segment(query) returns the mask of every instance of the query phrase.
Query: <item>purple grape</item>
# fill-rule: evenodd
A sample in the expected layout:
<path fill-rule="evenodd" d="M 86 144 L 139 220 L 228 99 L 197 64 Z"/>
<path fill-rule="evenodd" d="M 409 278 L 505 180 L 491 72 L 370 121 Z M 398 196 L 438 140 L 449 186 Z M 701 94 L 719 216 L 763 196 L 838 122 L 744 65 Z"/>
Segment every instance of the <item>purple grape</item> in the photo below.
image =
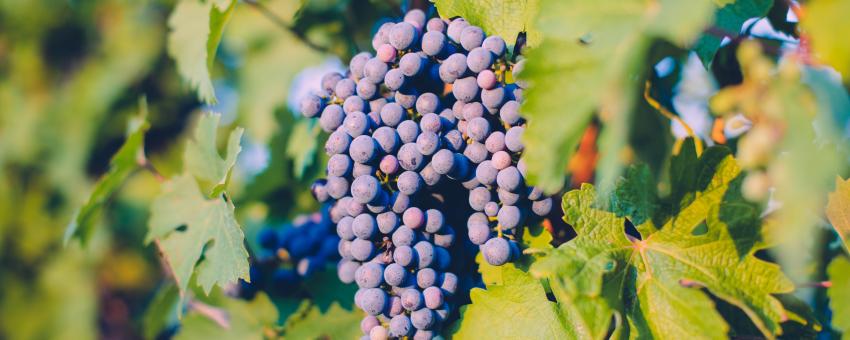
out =
<path fill-rule="evenodd" d="M 349 155 L 355 162 L 363 164 L 373 160 L 377 153 L 377 144 L 372 137 L 366 135 L 362 135 L 355 138 L 351 143 L 349 150 Z"/>
<path fill-rule="evenodd" d="M 369 122 L 367 116 L 363 112 L 355 111 L 357 112 L 352 112 L 347 115 L 343 123 L 343 126 L 348 134 L 353 137 L 357 137 L 364 134 L 368 131 L 369 127 Z M 352 98 L 360 98 L 356 97 L 349 97 Z"/>
<path fill-rule="evenodd" d="M 452 88 L 452 92 L 456 99 L 460 101 L 466 102 L 470 102 L 478 96 L 480 88 L 478 87 L 477 82 L 475 77 L 464 77 L 456 80 Z"/>
<path fill-rule="evenodd" d="M 341 106 L 339 105 L 333 104 L 325 107 L 320 117 L 319 122 L 323 130 L 330 133 L 336 130 L 343 122 L 345 115 Z"/>
<path fill-rule="evenodd" d="M 395 127 L 401 123 L 406 117 L 404 110 L 399 104 L 395 103 L 386 103 L 381 110 L 380 114 L 382 122 L 390 127 Z"/>
<path fill-rule="evenodd" d="M 380 264 L 374 263 L 364 263 L 355 271 L 355 281 L 360 288 L 375 288 L 380 286 L 383 281 L 383 276 L 384 268 Z"/>
<path fill-rule="evenodd" d="M 352 223 L 352 228 L 353 232 L 358 239 L 368 240 L 373 237 L 377 229 L 377 225 L 374 217 L 369 214 L 363 213 L 355 217 Z"/>
<path fill-rule="evenodd" d="M 483 31 L 480 27 L 474 26 L 467 26 L 462 30 L 460 38 L 460 43 L 465 50 L 470 51 L 477 47 L 480 47 L 483 42 L 485 35 Z"/>
<path fill-rule="evenodd" d="M 491 265 L 500 266 L 508 262 L 510 258 L 511 252 L 508 241 L 502 238 L 492 238 L 485 243 L 485 244 L 481 246 L 481 251 L 485 260 Z"/>
<path fill-rule="evenodd" d="M 363 290 L 363 293 L 361 293 L 361 307 L 364 311 L 370 315 L 376 315 L 380 314 L 385 308 L 387 304 L 388 299 L 387 295 L 384 291 L 379 288 L 368 288 Z"/>
<path fill-rule="evenodd" d="M 387 71 L 384 77 L 384 84 L 388 89 L 392 91 L 396 91 L 400 89 L 405 85 L 406 79 L 404 74 L 401 69 L 395 68 Z"/>
<path fill-rule="evenodd" d="M 398 69 L 402 71 L 405 76 L 411 77 L 415 76 L 419 74 L 424 70 L 427 63 L 427 59 L 420 55 L 416 53 L 406 53 L 400 60 Z"/>
<path fill-rule="evenodd" d="M 346 78 L 337 82 L 334 91 L 335 95 L 339 98 L 344 100 L 344 99 L 349 97 L 355 94 L 356 85 L 355 81 L 351 79 Z"/>
<path fill-rule="evenodd" d="M 373 58 L 366 62 L 364 69 L 364 77 L 369 81 L 376 84 L 380 83 L 384 78 L 389 69 L 388 65 L 384 62 L 377 58 Z M 339 86 L 336 88 L 339 89 Z M 351 93 L 353 94 L 353 90 Z"/>
<path fill-rule="evenodd" d="M 417 271 L 416 278 L 417 285 L 422 289 L 436 285 L 437 274 L 435 270 L 431 268 L 424 268 Z"/>
<path fill-rule="evenodd" d="M 418 290 L 414 288 L 410 288 L 405 290 L 401 293 L 402 306 L 409 311 L 414 311 L 420 309 L 424 303 L 422 293 Z"/>
<path fill-rule="evenodd" d="M 508 229 L 512 229 L 518 226 L 522 223 L 522 214 L 519 208 L 515 206 L 505 205 L 500 208 L 498 215 L 498 221 L 500 225 L 504 228 Z"/>
<path fill-rule="evenodd" d="M 406 195 L 413 195 L 417 193 L 420 189 L 422 185 L 422 180 L 420 176 L 417 172 L 413 171 L 406 171 L 399 175 L 397 185 L 400 192 Z"/>
<path fill-rule="evenodd" d="M 425 306 L 430 309 L 437 309 L 443 304 L 444 300 L 443 292 L 440 288 L 433 286 L 424 289 L 423 292 Z"/>
<path fill-rule="evenodd" d="M 324 75 L 321 79 L 321 89 L 328 93 L 334 92 L 335 87 L 338 82 L 344 78 L 342 75 L 336 72 L 331 72 Z M 369 54 L 365 51 L 364 53 L 367 55 Z"/>
<path fill-rule="evenodd" d="M 405 22 L 401 22 L 394 25 L 389 33 L 389 40 L 390 44 L 398 50 L 406 50 L 411 47 L 416 39 L 417 31 L 415 27 L 409 23 Z"/>
<path fill-rule="evenodd" d="M 436 31 L 428 31 L 423 35 L 422 40 L 422 51 L 429 56 L 433 56 L 435 57 L 441 55 L 445 51 L 446 43 L 446 36 L 442 32 Z"/>
<path fill-rule="evenodd" d="M 392 263 L 387 266 L 383 273 L 384 277 L 384 281 L 388 284 L 392 286 L 399 286 L 404 283 L 407 277 L 407 271 L 404 267 L 397 263 Z"/>
<path fill-rule="evenodd" d="M 493 62 L 493 55 L 489 50 L 482 47 L 476 47 L 470 51 L 467 57 L 467 65 L 469 70 L 475 73 L 478 73 L 484 70 L 489 69 Z"/>

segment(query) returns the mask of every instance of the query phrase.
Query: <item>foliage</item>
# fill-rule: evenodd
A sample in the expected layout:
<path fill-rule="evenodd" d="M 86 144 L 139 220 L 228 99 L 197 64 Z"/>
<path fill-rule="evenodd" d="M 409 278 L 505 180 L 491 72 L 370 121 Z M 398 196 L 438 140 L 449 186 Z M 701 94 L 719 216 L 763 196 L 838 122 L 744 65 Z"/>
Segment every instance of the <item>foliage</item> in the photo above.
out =
<path fill-rule="evenodd" d="M 305 301 L 294 315 L 288 319 L 283 329 L 283 336 L 288 338 L 299 339 L 316 339 L 320 338 L 341 339 L 357 338 L 361 333 L 359 326 L 362 316 L 362 312 L 349 310 L 342 308 L 338 303 L 334 302 L 328 309 L 324 311 L 318 306 Z"/>
<path fill-rule="evenodd" d="M 190 312 L 184 317 L 182 330 L 175 336 L 175 339 L 203 339 L 207 338 L 226 339 L 266 339 L 271 334 L 276 334 L 274 329 L 277 318 L 277 310 L 266 294 L 259 294 L 251 301 L 244 301 L 232 299 L 224 299 L 223 308 L 227 312 L 226 327 L 221 326 L 209 318 L 197 312 Z"/>
<path fill-rule="evenodd" d="M 829 194 L 828 200 L 825 211 L 828 218 L 833 227 L 841 239 L 846 250 L 850 253 L 850 182 L 837 177 L 835 191 Z"/>
<path fill-rule="evenodd" d="M 520 32 L 526 33 L 526 46 L 539 46 L 543 35 L 534 28 L 533 22 L 538 13 L 538 9 L 542 1 L 534 0 L 486 1 L 487 0 L 469 1 L 445 0 L 432 0 L 441 16 L 445 18 L 462 17 L 472 24 L 481 27 L 487 34 L 500 36 L 507 42 L 509 50 L 512 49 Z"/>
<path fill-rule="evenodd" d="M 839 72 L 845 75 L 845 82 L 849 79 L 846 76 L 850 70 L 850 47 L 846 45 L 844 35 L 850 27 L 848 21 L 841 15 L 850 9 L 850 3 L 839 0 L 816 0 L 807 3 L 805 15 L 801 19 L 801 27 L 811 40 L 812 47 L 817 57 L 833 67 Z"/>
<path fill-rule="evenodd" d="M 718 7 L 715 13 L 714 23 L 710 29 L 699 38 L 693 48 L 705 66 L 710 66 L 719 48 L 724 37 L 735 38 L 739 36 L 742 26 L 748 19 L 764 17 L 774 4 L 774 1 L 768 0 L 743 0 L 719 3 L 715 3 Z"/>
<path fill-rule="evenodd" d="M 830 306 L 834 312 L 833 319 L 833 327 L 845 334 L 850 333 L 850 303 L 850 292 L 846 289 L 850 284 L 850 261 L 844 256 L 838 256 L 830 264 L 827 271 L 832 282 L 831 286 L 827 291 L 830 301 Z"/>

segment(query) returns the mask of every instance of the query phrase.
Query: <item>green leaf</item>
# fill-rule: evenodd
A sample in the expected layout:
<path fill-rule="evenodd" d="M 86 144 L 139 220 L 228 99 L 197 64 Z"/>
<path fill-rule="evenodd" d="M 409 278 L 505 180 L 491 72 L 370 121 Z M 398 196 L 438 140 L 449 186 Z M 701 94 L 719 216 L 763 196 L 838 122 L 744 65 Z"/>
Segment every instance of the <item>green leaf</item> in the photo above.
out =
<path fill-rule="evenodd" d="M 642 84 L 637 84 L 635 74 L 640 74 L 651 42 L 658 37 L 681 46 L 686 45 L 698 34 L 710 17 L 712 6 L 711 1 L 672 1 L 604 0 L 591 3 L 575 0 L 546 0 L 541 3 L 535 26 L 545 37 L 545 42 L 529 53 L 526 67 L 518 76 L 530 83 L 522 110 L 529 123 L 524 138 L 526 148 L 523 156 L 527 162 L 530 181 L 548 192 L 555 192 L 562 187 L 567 163 L 574 153 L 581 136 L 596 111 L 600 113 L 603 123 L 616 122 L 614 131 L 608 134 L 605 143 L 611 148 L 603 148 L 600 153 L 608 159 L 599 161 L 609 167 L 618 167 L 621 148 L 625 143 L 630 113 Z M 600 168 L 600 173 L 609 176 L 617 173 L 616 169 Z"/>
<path fill-rule="evenodd" d="M 642 224 L 654 216 L 658 204 L 657 199 L 657 191 L 653 177 L 648 166 L 644 165 L 630 166 L 625 175 L 617 183 L 614 195 L 611 198 L 611 209 L 619 217 L 628 217 L 636 225 Z"/>
<path fill-rule="evenodd" d="M 324 312 L 317 306 L 309 303 L 305 301 L 301 310 L 287 320 L 283 330 L 284 337 L 290 339 L 355 339 L 361 337 L 360 323 L 364 315 L 359 309 L 348 310 L 343 308 L 338 304 L 334 303 Z"/>
<path fill-rule="evenodd" d="M 800 25 L 810 40 L 811 46 L 817 58 L 833 67 L 844 76 L 845 83 L 850 79 L 850 47 L 846 42 L 846 35 L 850 30 L 850 21 L 846 20 L 846 13 L 850 12 L 850 2 L 841 0 L 815 0 L 805 3 L 805 16 L 801 18 Z"/>
<path fill-rule="evenodd" d="M 461 319 L 455 329 L 452 337 L 456 339 L 478 339 L 485 334 L 488 338 L 507 339 L 567 339 L 573 330 L 564 326 L 562 319 L 555 304 L 547 299 L 544 289 L 538 280 L 526 273 L 507 265 L 500 267 L 503 280 L 501 284 L 488 285 L 486 290 L 478 288 L 472 289 L 470 293 L 471 303 L 461 309 Z"/>
<path fill-rule="evenodd" d="M 847 289 L 850 287 L 850 261 L 844 256 L 834 258 L 828 267 L 827 272 L 832 284 L 827 291 L 830 301 L 830 307 L 833 313 L 832 322 L 833 328 L 845 334 L 850 334 L 850 290 Z"/>
<path fill-rule="evenodd" d="M 286 155 L 293 160 L 294 172 L 295 178 L 300 179 L 304 176 L 306 169 L 310 167 L 315 159 L 317 150 L 320 130 L 318 125 L 313 119 L 301 119 L 296 122 L 287 144 Z"/>
<path fill-rule="evenodd" d="M 231 171 L 236 162 L 238 154 L 241 150 L 240 141 L 244 131 L 241 127 L 233 130 L 229 136 L 225 158 L 221 157 L 217 151 L 216 134 L 221 115 L 214 113 L 206 113 L 201 116 L 196 127 L 194 139 L 189 140 L 184 151 L 184 157 L 187 170 L 198 179 L 212 183 L 213 187 L 209 196 L 214 198 L 223 192 L 230 177 Z"/>
<path fill-rule="evenodd" d="M 180 289 L 182 295 L 184 295 L 191 277 L 196 271 L 198 283 L 208 295 L 214 285 L 223 286 L 240 278 L 250 282 L 249 274 L 248 253 L 244 245 L 244 235 L 234 216 L 234 207 L 232 203 L 221 198 L 207 199 L 191 175 L 183 174 L 164 183 L 161 194 L 154 200 L 151 209 L 151 215 L 146 242 L 157 241 Z"/>
<path fill-rule="evenodd" d="M 144 160 L 144 136 L 149 127 L 147 120 L 147 104 L 143 99 L 140 103 L 140 110 L 139 115 L 130 119 L 128 123 L 127 138 L 110 161 L 110 170 L 100 178 L 84 204 L 79 208 L 66 228 L 63 241 L 66 246 L 72 238 L 77 238 L 85 245 L 91 237 L 102 209 L 108 200 L 135 170 L 139 168 L 140 160 Z"/>
<path fill-rule="evenodd" d="M 836 179 L 836 190 L 828 195 L 828 201 L 825 212 L 830 222 L 842 241 L 846 251 L 850 252 L 850 180 L 844 181 L 840 177 Z"/>
<path fill-rule="evenodd" d="M 267 339 L 269 334 L 274 334 L 274 328 L 278 317 L 277 311 L 266 294 L 259 292 L 251 302 L 235 299 L 224 299 L 222 307 L 227 314 L 227 327 L 224 328 L 208 317 L 197 312 L 189 312 L 184 319 L 180 331 L 176 334 L 175 339 L 255 339 L 259 340 Z"/>
<path fill-rule="evenodd" d="M 595 314 L 611 309 L 627 317 L 629 337 L 690 338 L 697 334 L 707 338 L 724 338 L 729 327 L 715 308 L 711 298 L 699 289 L 704 288 L 714 296 L 742 309 L 765 337 L 772 338 L 781 333 L 780 323 L 786 315 L 781 303 L 774 295 L 791 292 L 794 285 L 782 273 L 777 265 L 755 258 L 753 246 L 742 256 L 730 226 L 738 222 L 721 213 L 729 196 L 730 184 L 739 176 L 740 170 L 727 152 L 720 162 L 715 155 L 724 154 L 708 149 L 696 170 L 697 188 L 691 201 L 659 228 L 640 228 L 641 240 L 624 235 L 624 219 L 596 207 L 596 192 L 591 184 L 565 194 L 563 201 L 566 222 L 573 226 L 578 236 L 532 265 L 532 272 L 555 283 L 552 287 L 560 306 L 593 312 L 573 313 L 564 312 L 570 325 L 590 324 L 584 320 L 595 320 L 601 331 L 603 318 Z M 753 229 L 761 229 L 757 220 L 746 227 Z M 581 294 L 596 298 L 590 301 L 577 299 Z"/>
<path fill-rule="evenodd" d="M 168 53 L 176 61 L 178 73 L 184 78 L 197 93 L 199 99 L 208 104 L 217 102 L 210 75 L 210 70 L 215 59 L 216 51 L 226 24 L 230 17 L 237 2 L 232 0 L 212 0 L 204 2 L 199 0 L 180 0 L 173 11 L 168 20 L 168 25 L 171 30 L 168 36 Z"/>
<path fill-rule="evenodd" d="M 481 27 L 487 35 L 496 35 L 502 37 L 508 45 L 509 50 L 513 47 L 520 32 L 526 32 L 527 46 L 537 46 L 542 40 L 542 34 L 531 26 L 538 12 L 541 0 L 474 0 L 470 1 L 450 0 L 432 0 L 442 18 L 462 17 L 472 24 Z"/>
<path fill-rule="evenodd" d="M 177 312 L 180 295 L 179 289 L 173 284 L 169 283 L 158 289 L 154 297 L 151 301 L 146 310 L 142 321 L 143 325 L 144 335 L 146 339 L 155 339 L 159 333 L 163 331 L 166 327 L 178 318 Z"/>
<path fill-rule="evenodd" d="M 726 4 L 716 3 L 718 7 L 715 16 L 713 26 L 710 31 L 703 34 L 698 40 L 693 48 L 705 66 L 710 67 L 715 55 L 720 47 L 723 37 L 735 38 L 739 35 L 743 25 L 748 19 L 765 17 L 774 4 L 774 0 L 733 0 L 731 1 L 722 1 Z"/>

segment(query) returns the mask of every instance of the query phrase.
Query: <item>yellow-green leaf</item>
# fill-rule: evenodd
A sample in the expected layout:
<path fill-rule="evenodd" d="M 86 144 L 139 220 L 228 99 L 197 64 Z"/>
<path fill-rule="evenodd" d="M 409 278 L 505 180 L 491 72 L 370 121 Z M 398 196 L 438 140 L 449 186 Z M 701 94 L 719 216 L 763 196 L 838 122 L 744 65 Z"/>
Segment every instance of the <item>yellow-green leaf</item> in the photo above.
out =
<path fill-rule="evenodd" d="M 846 337 L 850 332 L 850 262 L 845 256 L 841 256 L 834 259 L 830 264 L 827 271 L 832 285 L 827 291 L 830 301 L 830 307 L 833 313 L 832 324 L 834 329 L 841 331 Z"/>
<path fill-rule="evenodd" d="M 184 157 L 186 169 L 197 178 L 212 184 L 210 197 L 215 197 L 224 190 L 229 179 L 231 171 L 236 162 L 238 154 L 241 150 L 240 141 L 244 130 L 240 128 L 234 129 L 229 136 L 225 158 L 220 156 L 217 150 L 216 136 L 221 114 L 208 113 L 201 116 L 196 127 L 194 138 L 189 140 L 184 151 Z"/>
<path fill-rule="evenodd" d="M 534 28 L 532 24 L 538 12 L 540 0 L 432 0 L 435 4 L 439 13 L 443 18 L 462 17 L 470 23 L 480 27 L 489 35 L 496 35 L 502 37 L 510 49 L 515 43 L 519 32 L 526 32 L 527 46 L 536 46 L 542 41 L 542 35 Z"/>
<path fill-rule="evenodd" d="M 283 336 L 288 339 L 354 339 L 359 337 L 363 333 L 360 329 L 360 322 L 364 315 L 359 309 L 348 310 L 341 307 L 338 303 L 334 302 L 324 311 L 316 305 L 310 303 L 304 302 L 304 304 L 295 315 L 288 319 L 283 331 Z"/>
<path fill-rule="evenodd" d="M 850 32 L 850 24 L 845 15 L 850 12 L 850 2 L 843 0 L 813 0 L 805 3 L 805 14 L 801 19 L 800 24 L 805 33 L 809 38 L 816 57 L 828 64 L 844 75 L 845 83 L 850 77 L 850 46 L 847 42 L 846 32 Z"/>
<path fill-rule="evenodd" d="M 846 181 L 839 178 L 836 179 L 836 187 L 835 191 L 829 194 L 826 209 L 826 214 L 830 222 L 843 242 L 845 249 L 850 253 L 850 180 Z"/>
<path fill-rule="evenodd" d="M 252 301 L 245 301 L 237 299 L 224 299 L 222 309 L 226 314 L 227 327 L 225 328 L 218 324 L 207 316 L 197 312 L 190 312 L 184 317 L 180 330 L 174 338 L 179 340 L 204 339 L 231 339 L 235 340 L 252 339 L 260 340 L 267 339 L 276 332 L 274 328 L 278 317 L 278 311 L 265 293 L 259 292 Z"/>
<path fill-rule="evenodd" d="M 196 273 L 198 283 L 208 295 L 214 285 L 222 286 L 243 279 L 250 282 L 249 274 L 248 253 L 244 245 L 244 235 L 234 216 L 234 205 L 220 197 L 209 199 L 202 193 L 194 178 L 188 174 L 182 174 L 164 183 L 161 194 L 153 201 L 146 242 L 157 241 L 180 289 L 181 295 L 185 294 L 190 278 Z"/>

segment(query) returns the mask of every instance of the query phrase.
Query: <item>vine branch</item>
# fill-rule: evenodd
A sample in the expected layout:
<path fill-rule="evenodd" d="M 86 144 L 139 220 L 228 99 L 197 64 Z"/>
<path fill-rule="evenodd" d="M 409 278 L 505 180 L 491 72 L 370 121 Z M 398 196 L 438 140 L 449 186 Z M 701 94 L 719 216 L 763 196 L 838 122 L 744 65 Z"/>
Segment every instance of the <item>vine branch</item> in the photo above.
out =
<path fill-rule="evenodd" d="M 304 33 L 297 30 L 290 24 L 286 22 L 279 16 L 272 11 L 267 7 L 256 0 L 243 0 L 243 2 L 253 7 L 280 28 L 292 34 L 306 45 L 311 48 L 319 52 L 328 53 L 332 52 L 328 47 L 319 45 L 308 39 Z"/>
<path fill-rule="evenodd" d="M 702 140 L 696 135 L 691 127 L 678 116 L 669 111 L 650 95 L 651 82 L 648 79 L 645 83 L 645 87 L 643 95 L 648 104 L 659 112 L 668 119 L 678 122 L 684 127 L 689 137 L 693 138 L 697 156 L 702 155 L 703 147 Z"/>

